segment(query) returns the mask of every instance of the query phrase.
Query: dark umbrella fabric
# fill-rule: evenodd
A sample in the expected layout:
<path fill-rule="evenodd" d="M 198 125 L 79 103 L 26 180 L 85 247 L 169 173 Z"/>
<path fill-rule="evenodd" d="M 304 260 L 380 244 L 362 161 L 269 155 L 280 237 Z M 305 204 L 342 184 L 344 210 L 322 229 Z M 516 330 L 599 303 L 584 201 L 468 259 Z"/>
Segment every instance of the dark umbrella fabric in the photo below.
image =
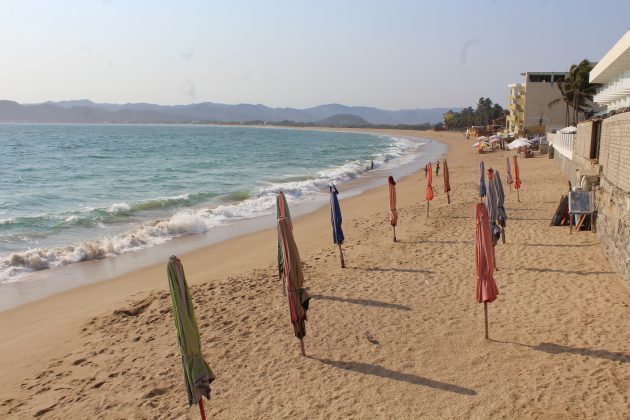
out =
<path fill-rule="evenodd" d="M 487 194 L 485 179 L 485 166 L 483 161 L 480 161 L 480 165 L 479 163 L 480 169 L 479 190 L 479 196 L 480 198 L 486 196 Z"/>
<path fill-rule="evenodd" d="M 177 334 L 189 404 L 191 405 L 199 403 L 202 397 L 210 398 L 210 383 L 215 379 L 215 375 L 205 361 L 201 353 L 200 337 L 192 303 L 182 264 L 177 257 L 171 256 L 168 262 L 167 269 L 169 285 L 173 306 L 173 314 L 177 330 Z"/>
<path fill-rule="evenodd" d="M 287 219 L 289 228 L 292 229 L 292 224 L 290 212 L 286 198 L 283 192 L 279 192 L 276 197 L 276 201 L 277 219 L 283 217 Z M 281 248 L 279 238 L 278 241 L 278 257 L 277 255 L 278 263 L 278 268 L 279 276 L 282 280 L 283 272 L 283 265 Z"/>
<path fill-rule="evenodd" d="M 300 255 L 287 219 L 281 217 L 278 221 L 278 233 L 281 246 L 283 261 L 283 271 L 286 277 L 286 285 L 290 317 L 291 322 L 294 328 L 294 333 L 297 338 L 301 340 L 306 334 L 305 322 L 307 319 L 307 312 L 310 298 L 303 286 L 304 280 Z"/>
<path fill-rule="evenodd" d="M 449 172 L 448 168 L 447 161 L 445 158 L 443 161 L 443 169 L 444 187 L 444 191 L 447 195 L 448 204 L 450 204 L 450 193 L 451 189 L 450 185 Z"/>
<path fill-rule="evenodd" d="M 503 187 L 499 172 L 495 170 L 494 175 L 494 181 L 497 198 L 497 202 L 498 212 L 497 218 L 500 226 L 504 227 L 506 226 L 507 216 L 506 211 L 504 205 L 505 196 Z"/>
<path fill-rule="evenodd" d="M 496 185 L 494 181 L 494 171 L 491 167 L 488 170 L 488 179 L 487 202 L 487 206 L 492 236 L 492 242 L 495 246 L 500 237 L 501 231 L 500 227 L 498 225 L 498 216 L 499 212 L 498 207 L 498 198 L 496 189 Z"/>
<path fill-rule="evenodd" d="M 335 244 L 341 245 L 345 239 L 344 234 L 342 228 L 342 217 L 339 202 L 337 196 L 339 193 L 336 186 L 332 185 L 329 187 L 330 193 L 331 215 L 331 219 L 333 234 L 333 240 Z"/>

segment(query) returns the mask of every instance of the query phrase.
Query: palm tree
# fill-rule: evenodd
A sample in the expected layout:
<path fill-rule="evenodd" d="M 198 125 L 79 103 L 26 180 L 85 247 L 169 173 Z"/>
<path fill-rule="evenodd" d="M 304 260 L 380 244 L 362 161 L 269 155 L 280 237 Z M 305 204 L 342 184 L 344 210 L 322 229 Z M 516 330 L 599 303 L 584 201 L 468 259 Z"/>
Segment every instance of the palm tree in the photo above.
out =
<path fill-rule="evenodd" d="M 589 74 L 593 67 L 593 63 L 585 59 L 576 65 L 574 63 L 569 69 L 568 75 L 563 81 L 557 82 L 559 89 L 561 93 L 561 97 L 549 102 L 548 107 L 552 107 L 561 101 L 565 101 L 566 119 L 566 125 L 569 125 L 569 117 L 571 117 L 571 124 L 576 125 L 579 119 L 579 113 L 586 115 L 593 110 L 593 98 L 599 85 L 589 83 Z"/>

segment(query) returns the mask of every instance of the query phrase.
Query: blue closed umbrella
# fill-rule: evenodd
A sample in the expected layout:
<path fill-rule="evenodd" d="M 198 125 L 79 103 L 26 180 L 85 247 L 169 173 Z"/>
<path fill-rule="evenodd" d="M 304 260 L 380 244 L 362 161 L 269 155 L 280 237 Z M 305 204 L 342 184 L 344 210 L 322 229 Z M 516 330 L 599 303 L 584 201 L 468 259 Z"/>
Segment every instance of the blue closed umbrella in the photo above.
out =
<path fill-rule="evenodd" d="M 331 219 L 333 238 L 334 243 L 338 245 L 340 254 L 341 266 L 343 268 L 345 268 L 345 264 L 342 250 L 341 246 L 345 238 L 342 228 L 342 217 L 338 199 L 337 196 L 339 193 L 336 187 L 331 184 L 329 188 L 330 190 Z"/>
<path fill-rule="evenodd" d="M 483 197 L 487 195 L 486 191 L 485 174 L 485 166 L 483 161 L 480 161 L 480 173 L 479 188 L 479 192 L 480 202 L 482 198 Z"/>

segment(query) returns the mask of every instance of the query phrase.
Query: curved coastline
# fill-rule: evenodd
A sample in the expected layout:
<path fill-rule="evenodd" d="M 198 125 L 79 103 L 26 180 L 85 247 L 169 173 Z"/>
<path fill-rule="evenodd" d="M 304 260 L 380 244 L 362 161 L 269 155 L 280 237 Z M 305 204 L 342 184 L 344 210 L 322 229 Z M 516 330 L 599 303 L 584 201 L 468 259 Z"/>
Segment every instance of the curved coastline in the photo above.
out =
<path fill-rule="evenodd" d="M 99 244 L 85 243 L 84 246 L 95 248 L 95 257 L 77 259 L 79 260 L 24 273 L 14 281 L 0 283 L 0 312 L 12 308 L 72 289 L 108 280 L 146 268 L 168 258 L 172 254 L 185 254 L 238 237 L 251 234 L 274 226 L 275 220 L 272 214 L 267 213 L 240 219 L 229 220 L 207 229 L 200 228 L 187 233 L 160 240 L 148 246 L 140 246 L 127 252 L 109 254 L 100 251 Z M 419 170 L 426 161 L 438 159 L 446 153 L 447 147 L 443 144 L 425 137 L 411 136 L 406 131 L 348 129 L 304 128 L 299 130 L 338 132 L 354 132 L 401 139 L 418 143 L 422 143 L 420 149 L 416 148 L 395 160 L 397 165 L 389 165 L 360 173 L 340 183 L 342 193 L 340 200 L 352 197 L 379 186 L 385 173 L 397 177 L 408 176 Z M 313 212 L 326 205 L 328 197 L 324 194 L 314 193 L 305 200 L 300 200 L 292 205 L 292 214 L 297 218 Z M 77 253 L 83 251 L 77 247 Z M 397 163 L 400 158 L 403 162 Z"/>

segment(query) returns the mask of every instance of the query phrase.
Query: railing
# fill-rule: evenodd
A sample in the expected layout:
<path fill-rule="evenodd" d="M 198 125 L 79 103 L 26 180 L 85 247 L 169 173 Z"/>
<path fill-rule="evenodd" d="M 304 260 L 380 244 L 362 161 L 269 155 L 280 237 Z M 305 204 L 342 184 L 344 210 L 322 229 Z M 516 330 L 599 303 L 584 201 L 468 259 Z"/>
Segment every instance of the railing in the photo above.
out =
<path fill-rule="evenodd" d="M 556 151 L 568 159 L 572 161 L 572 152 L 575 133 L 562 133 L 559 132 L 555 133 L 547 133 L 547 137 L 549 141 L 550 145 L 552 145 Z"/>

